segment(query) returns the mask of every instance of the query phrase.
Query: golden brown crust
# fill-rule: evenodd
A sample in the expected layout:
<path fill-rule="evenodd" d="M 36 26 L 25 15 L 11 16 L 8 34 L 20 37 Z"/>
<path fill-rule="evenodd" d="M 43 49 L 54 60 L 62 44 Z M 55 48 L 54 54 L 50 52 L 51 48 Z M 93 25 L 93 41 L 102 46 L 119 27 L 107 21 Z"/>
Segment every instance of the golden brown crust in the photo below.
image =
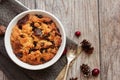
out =
<path fill-rule="evenodd" d="M 62 41 L 60 33 L 57 27 L 53 21 L 48 17 L 45 17 L 41 15 L 33 15 L 29 14 L 27 15 L 18 21 L 18 22 L 14 27 L 12 30 L 11 37 L 11 42 L 13 50 L 17 57 L 24 62 L 25 62 L 32 65 L 42 64 L 52 59 L 56 54 L 60 45 L 61 45 L 61 41 Z M 20 24 L 21 23 L 23 24 Z"/>

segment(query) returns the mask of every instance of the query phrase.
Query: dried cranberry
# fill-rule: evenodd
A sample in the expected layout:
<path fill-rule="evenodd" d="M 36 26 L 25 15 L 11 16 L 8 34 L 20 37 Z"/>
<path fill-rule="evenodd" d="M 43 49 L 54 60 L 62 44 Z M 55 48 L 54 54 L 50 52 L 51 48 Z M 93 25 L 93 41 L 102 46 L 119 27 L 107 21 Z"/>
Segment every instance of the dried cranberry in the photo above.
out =
<path fill-rule="evenodd" d="M 75 34 L 78 38 L 81 34 L 81 32 L 80 31 L 76 31 Z"/>
<path fill-rule="evenodd" d="M 98 76 L 99 72 L 100 72 L 98 68 L 96 68 L 92 70 L 92 75 L 94 76 Z"/>

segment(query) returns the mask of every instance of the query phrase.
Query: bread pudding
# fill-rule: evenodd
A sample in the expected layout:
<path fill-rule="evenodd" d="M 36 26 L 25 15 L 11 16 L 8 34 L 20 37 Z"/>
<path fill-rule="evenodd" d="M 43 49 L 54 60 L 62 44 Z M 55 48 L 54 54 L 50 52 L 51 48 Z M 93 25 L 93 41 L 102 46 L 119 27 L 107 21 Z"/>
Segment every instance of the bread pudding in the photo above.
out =
<path fill-rule="evenodd" d="M 62 41 L 60 32 L 55 23 L 51 18 L 45 16 L 34 14 L 28 14 L 26 15 L 18 21 L 16 25 L 13 27 L 10 39 L 11 41 L 12 48 L 14 53 L 17 57 L 18 58 L 22 61 L 29 64 L 34 65 L 42 64 L 49 61 L 50 60 L 55 56 L 60 46 Z"/>

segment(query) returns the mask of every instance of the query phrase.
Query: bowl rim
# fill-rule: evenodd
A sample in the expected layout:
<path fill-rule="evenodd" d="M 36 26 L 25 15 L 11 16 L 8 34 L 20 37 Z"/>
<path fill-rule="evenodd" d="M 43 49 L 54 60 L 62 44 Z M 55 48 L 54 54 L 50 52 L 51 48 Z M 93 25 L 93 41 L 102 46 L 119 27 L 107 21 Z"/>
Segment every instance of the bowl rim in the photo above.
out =
<path fill-rule="evenodd" d="M 7 53 L 11 60 L 19 66 L 26 69 L 33 70 L 38 70 L 46 68 L 52 65 L 58 61 L 62 54 L 62 53 L 64 50 L 66 42 L 66 36 L 64 28 L 62 24 L 58 18 L 51 13 L 47 11 L 35 9 L 31 10 L 28 10 L 21 13 L 16 16 L 12 19 L 8 25 L 7 29 L 6 30 L 4 40 L 5 48 L 7 52 Z M 32 65 L 25 63 L 16 57 L 14 53 L 13 52 L 10 40 L 10 38 L 13 26 L 15 25 L 16 24 L 15 21 L 16 19 L 18 22 L 19 19 L 18 18 L 22 19 L 19 17 L 24 15 L 25 16 L 27 14 L 31 14 L 32 12 L 36 14 L 44 13 L 45 14 L 49 16 L 53 19 L 55 19 L 52 21 L 56 20 L 57 23 L 60 27 L 63 34 L 62 33 L 63 37 L 62 35 L 62 41 L 59 52 L 57 52 L 55 56 L 49 61 L 43 64 L 37 65 Z M 14 25 L 13 24 L 14 22 Z"/>

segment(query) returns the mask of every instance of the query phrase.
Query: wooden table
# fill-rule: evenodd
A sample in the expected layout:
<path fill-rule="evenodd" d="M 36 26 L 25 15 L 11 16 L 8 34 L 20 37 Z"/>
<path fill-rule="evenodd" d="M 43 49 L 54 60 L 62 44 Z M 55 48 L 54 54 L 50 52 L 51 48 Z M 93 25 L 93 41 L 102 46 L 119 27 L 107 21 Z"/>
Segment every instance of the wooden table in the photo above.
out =
<path fill-rule="evenodd" d="M 64 26 L 67 36 L 75 41 L 79 43 L 84 39 L 86 39 L 90 41 L 94 47 L 95 48 L 93 54 L 89 55 L 87 55 L 83 52 L 77 59 L 71 68 L 70 68 L 68 76 L 68 80 L 72 77 L 78 77 L 78 80 L 120 80 L 120 0 L 18 0 L 20 1 L 24 4 L 31 9 L 40 9 L 48 11 L 52 13 L 60 19 Z M 100 75 L 97 77 L 86 78 L 81 75 L 80 72 L 80 65 L 83 63 L 88 64 L 91 68 L 92 69 L 96 67 L 100 69 Z M 78 39 L 74 36 L 74 32 L 78 30 L 81 31 L 81 35 Z M 0 71 L 0 80 L 10 80 L 8 79 L 7 79 L 2 71 Z"/>

